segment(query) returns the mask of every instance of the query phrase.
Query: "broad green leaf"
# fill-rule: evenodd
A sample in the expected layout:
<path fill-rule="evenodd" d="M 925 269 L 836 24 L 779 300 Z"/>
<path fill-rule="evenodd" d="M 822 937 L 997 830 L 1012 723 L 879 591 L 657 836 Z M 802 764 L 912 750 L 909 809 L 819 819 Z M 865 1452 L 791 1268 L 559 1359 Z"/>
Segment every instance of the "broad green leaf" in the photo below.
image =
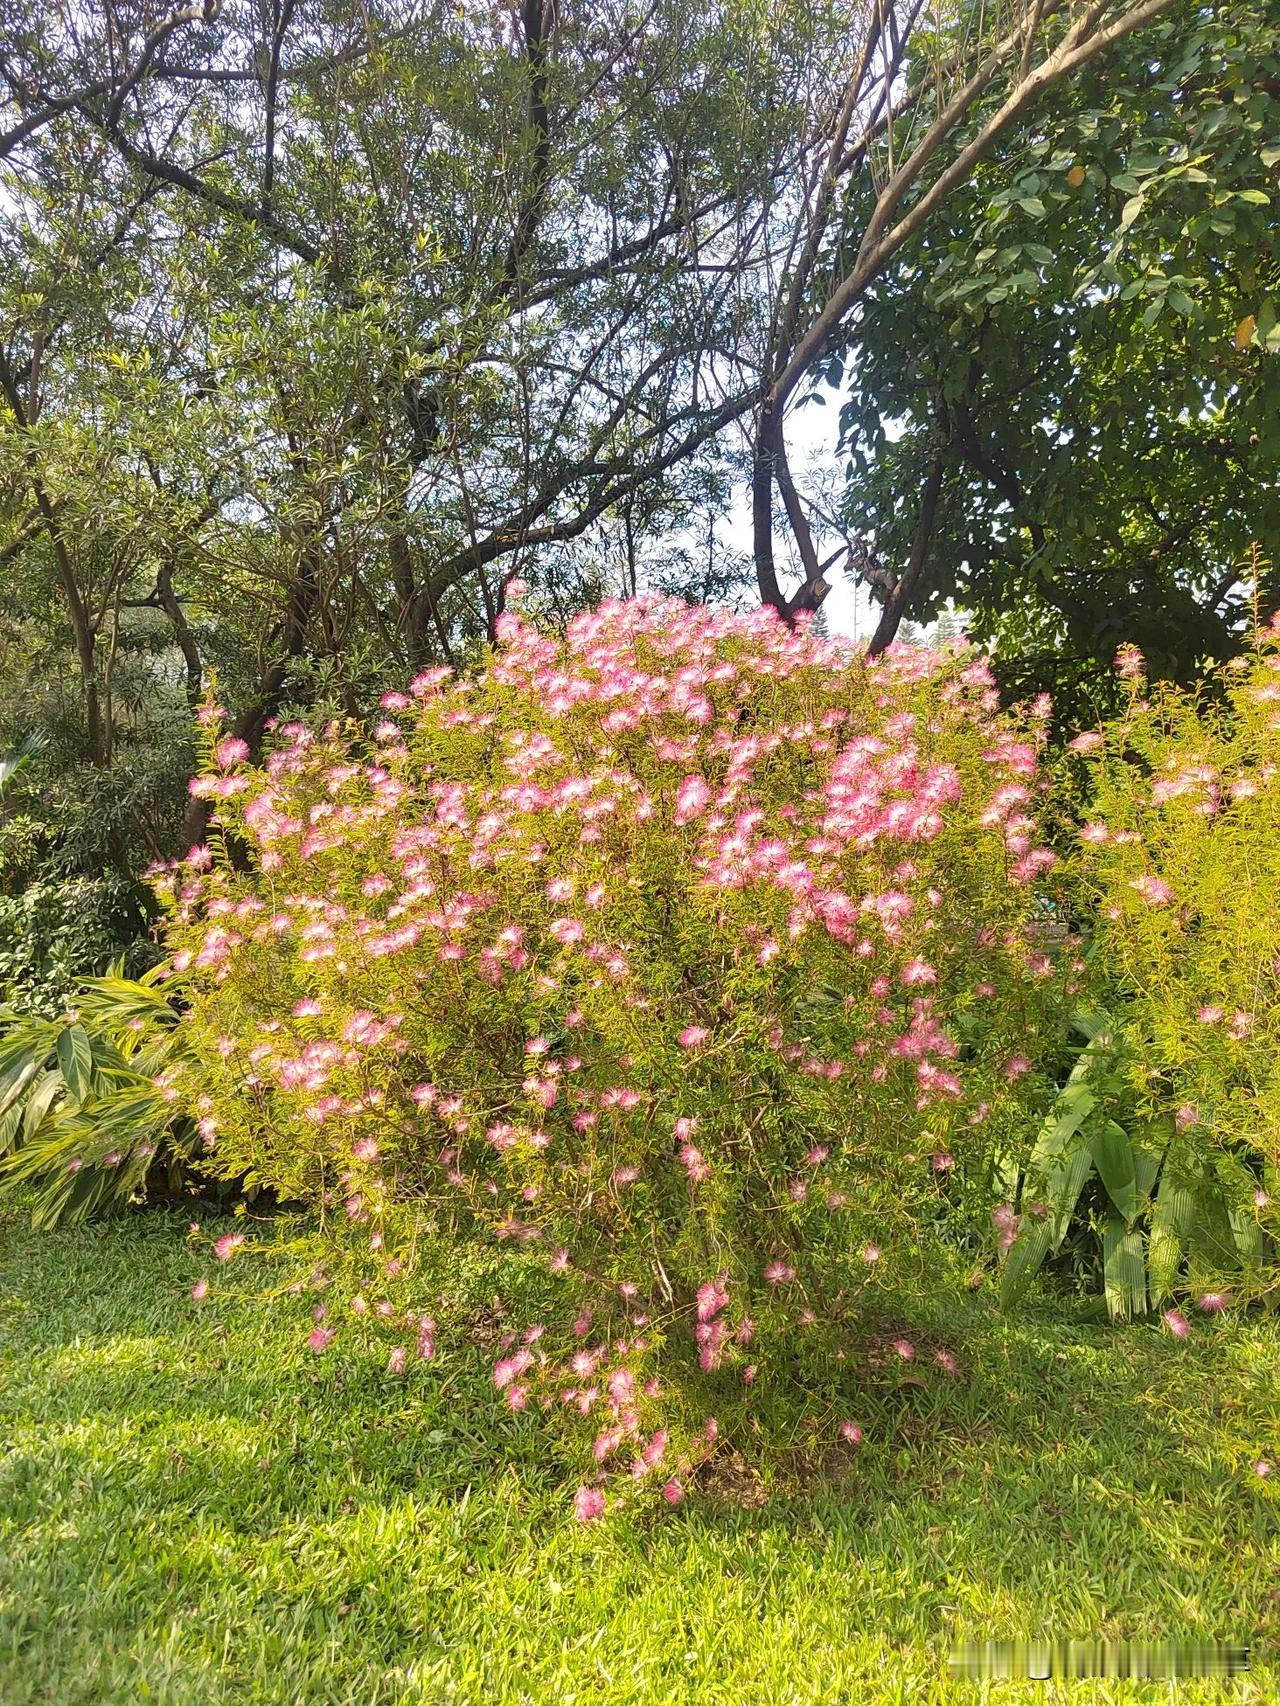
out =
<path fill-rule="evenodd" d="M 26 1101 L 23 1119 L 23 1136 L 25 1144 L 30 1142 L 51 1110 L 56 1099 L 65 1087 L 60 1071 L 47 1071 L 36 1083 Z"/>
<path fill-rule="evenodd" d="M 1128 1134 L 1114 1120 L 1106 1119 L 1091 1133 L 1090 1150 L 1102 1181 L 1118 1213 L 1127 1224 L 1133 1220 L 1138 1211 L 1138 1195 L 1133 1153 Z"/>
<path fill-rule="evenodd" d="M 1051 1230 L 1048 1217 L 1042 1220 L 1035 1220 L 1029 1227 L 1025 1225 L 1006 1255 L 1002 1273 L 999 1297 L 1001 1308 L 1009 1308 L 1018 1300 L 1045 1259 L 1050 1247 Z"/>
<path fill-rule="evenodd" d="M 92 1095 L 93 1055 L 88 1033 L 78 1024 L 64 1029 L 59 1037 L 57 1047 L 57 1058 L 70 1097 L 77 1105 L 86 1102 Z"/>
<path fill-rule="evenodd" d="M 1144 1314 L 1147 1305 L 1142 1233 L 1129 1227 L 1118 1216 L 1110 1216 L 1103 1230 L 1103 1254 L 1104 1286 L 1109 1314 L 1113 1320 L 1125 1320 Z"/>
<path fill-rule="evenodd" d="M 1195 1214 L 1195 1184 L 1166 1165 L 1161 1180 L 1151 1220 L 1149 1242 L 1149 1270 L 1151 1301 L 1154 1306 L 1173 1294 Z"/>
<path fill-rule="evenodd" d="M 1194 1253 L 1205 1261 L 1211 1271 L 1235 1268 L 1239 1259 L 1235 1233 L 1223 1189 L 1216 1180 L 1206 1178 L 1200 1182 L 1195 1199 L 1195 1218 L 1192 1226 L 1190 1243 Z"/>

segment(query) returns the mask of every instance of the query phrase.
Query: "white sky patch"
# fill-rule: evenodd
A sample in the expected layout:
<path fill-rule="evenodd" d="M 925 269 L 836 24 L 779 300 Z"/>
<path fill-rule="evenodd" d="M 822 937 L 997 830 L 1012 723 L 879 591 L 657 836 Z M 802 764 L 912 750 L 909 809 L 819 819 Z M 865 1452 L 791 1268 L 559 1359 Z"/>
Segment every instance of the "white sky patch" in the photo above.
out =
<path fill-rule="evenodd" d="M 840 397 L 828 391 L 819 400 L 788 412 L 786 438 L 788 463 L 800 494 L 831 515 L 843 499 L 847 465 L 838 452 Z M 856 583 L 850 573 L 837 564 L 827 575 L 831 589 L 822 606 L 830 633 L 856 640 L 868 640 L 877 622 L 879 608 L 866 589 Z M 717 538 L 726 548 L 751 555 L 753 545 L 749 483 L 745 479 L 734 487 L 728 510 L 716 527 Z M 804 578 L 790 533 L 783 518 L 775 526 L 775 548 L 781 585 L 789 593 Z M 820 561 L 841 545 L 841 537 L 811 509 L 809 513 Z"/>

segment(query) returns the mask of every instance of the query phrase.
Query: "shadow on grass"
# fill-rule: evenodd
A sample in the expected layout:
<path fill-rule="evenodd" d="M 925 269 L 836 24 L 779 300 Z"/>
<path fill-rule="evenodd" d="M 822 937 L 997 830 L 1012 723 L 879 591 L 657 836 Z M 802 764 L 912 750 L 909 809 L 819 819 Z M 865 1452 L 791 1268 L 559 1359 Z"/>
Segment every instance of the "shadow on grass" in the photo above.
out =
<path fill-rule="evenodd" d="M 422 1699 L 795 1700 L 952 1698 L 940 1670 L 950 1640 L 1043 1633 L 1256 1640 L 1266 1664 L 1278 1638 L 1277 1500 L 1250 1464 L 1278 1446 L 1277 1323 L 1215 1323 L 1181 1347 L 1151 1328 L 1082 1327 L 1046 1310 L 1001 1320 L 982 1298 L 959 1305 L 964 1378 L 938 1376 L 867 1405 L 865 1446 L 825 1480 L 781 1488 L 756 1510 L 701 1495 L 674 1513 L 631 1515 L 585 1530 L 573 1524 L 535 1419 L 500 1417 L 480 1371 L 393 1383 L 369 1360 L 311 1359 L 252 1302 L 197 1311 L 188 1289 L 204 1265 L 173 1218 L 150 1216 L 119 1226 L 39 1237 L 0 1225 L 0 1694 L 5 1701 L 224 1700 L 405 1701 Z"/>

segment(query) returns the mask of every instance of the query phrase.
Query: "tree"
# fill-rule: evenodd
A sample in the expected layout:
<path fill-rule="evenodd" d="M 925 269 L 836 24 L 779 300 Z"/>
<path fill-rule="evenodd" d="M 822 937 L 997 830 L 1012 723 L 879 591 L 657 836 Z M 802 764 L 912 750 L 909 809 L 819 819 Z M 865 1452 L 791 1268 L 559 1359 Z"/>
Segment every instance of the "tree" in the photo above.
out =
<path fill-rule="evenodd" d="M 465 657 L 492 629 L 513 574 L 530 574 L 548 604 L 565 611 L 643 575 L 654 541 L 720 503 L 745 456 L 752 472 L 758 595 L 788 618 L 820 604 L 826 584 L 809 511 L 786 466 L 785 416 L 813 372 L 866 323 L 867 292 L 1045 98 L 1175 2 L 980 5 L 903 0 L 795 0 L 767 9 L 750 0 L 526 1 L 511 12 L 404 0 L 290 0 L 40 6 L 0 0 L 7 98 L 0 162 L 6 207 L 0 310 L 0 469 L 8 607 L 36 621 L 32 658 L 46 655 L 52 615 L 73 643 L 89 766 L 108 774 L 138 727 L 122 683 L 156 675 L 181 716 L 202 694 L 211 664 L 250 748 L 286 706 L 315 700 L 362 715 L 391 676 Z M 774 538 L 777 499 L 802 569 L 790 593 Z"/>
<path fill-rule="evenodd" d="M 1091 69 L 1085 81 L 1045 106 L 1033 131 L 997 151 L 876 283 L 844 374 L 843 438 L 851 461 L 845 520 L 877 561 L 884 600 L 883 643 L 905 613 L 926 621 L 950 598 L 968 611 L 971 631 L 999 648 L 1012 687 L 1080 690 L 1123 641 L 1139 644 L 1157 672 L 1188 680 L 1205 660 L 1237 651 L 1253 589 L 1245 565 L 1254 539 L 1274 552 L 1280 528 L 1280 324 L 1280 252 L 1273 230 L 1280 147 L 1280 69 L 1273 13 L 1184 6 Z M 1280 602 L 1275 583 L 1259 589 L 1264 613 Z"/>

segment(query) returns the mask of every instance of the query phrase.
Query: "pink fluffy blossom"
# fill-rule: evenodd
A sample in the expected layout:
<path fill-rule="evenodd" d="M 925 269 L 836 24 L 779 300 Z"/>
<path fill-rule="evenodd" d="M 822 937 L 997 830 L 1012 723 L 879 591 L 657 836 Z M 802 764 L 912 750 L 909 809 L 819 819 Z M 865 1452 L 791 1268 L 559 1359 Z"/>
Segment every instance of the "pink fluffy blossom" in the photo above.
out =
<path fill-rule="evenodd" d="M 577 1489 L 574 1498 L 574 1515 L 579 1522 L 584 1523 L 596 1520 L 603 1516 L 605 1509 L 605 1495 L 601 1488 L 593 1486 L 582 1486 Z"/>

